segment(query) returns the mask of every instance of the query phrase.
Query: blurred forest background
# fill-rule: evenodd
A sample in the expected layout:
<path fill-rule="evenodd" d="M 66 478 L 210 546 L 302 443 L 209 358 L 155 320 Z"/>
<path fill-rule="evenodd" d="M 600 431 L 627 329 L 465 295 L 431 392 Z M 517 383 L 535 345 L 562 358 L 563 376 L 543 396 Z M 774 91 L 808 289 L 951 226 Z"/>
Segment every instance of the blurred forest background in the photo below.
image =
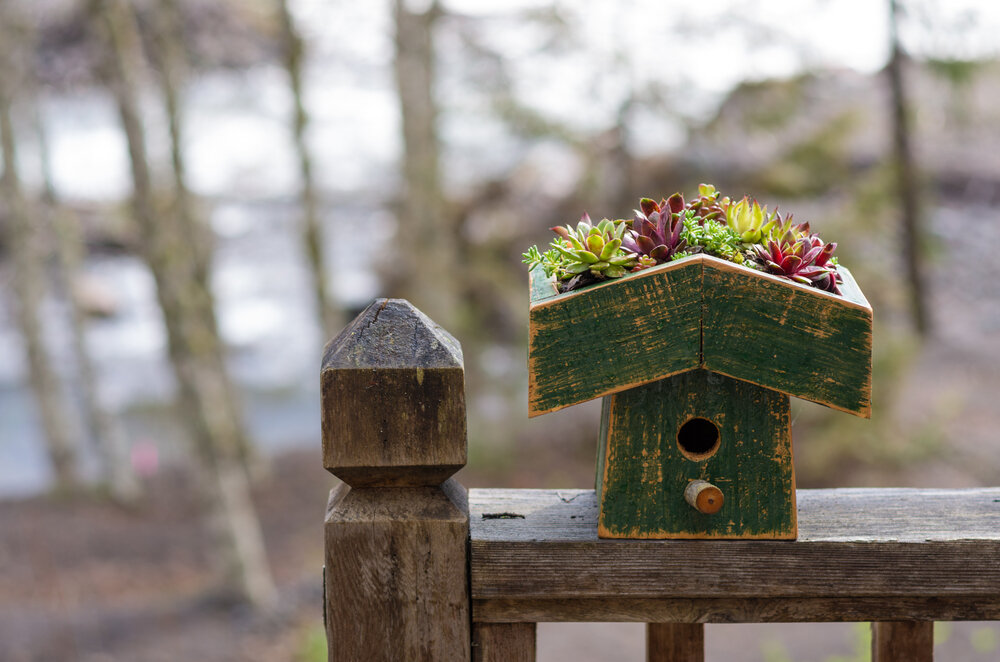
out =
<path fill-rule="evenodd" d="M 405 296 L 461 340 L 466 360 L 470 464 L 458 477 L 466 486 L 577 487 L 592 485 L 599 405 L 594 402 L 528 421 L 526 403 L 527 276 L 520 253 L 581 216 L 628 218 L 642 195 L 657 198 L 710 181 L 735 198 L 748 193 L 807 222 L 838 248 L 876 310 L 873 414 L 869 422 L 793 401 L 795 454 L 800 486 L 890 485 L 945 486 L 997 485 L 1000 463 L 1000 127 L 1000 8 L 985 0 L 772 0 L 680 2 L 531 0 L 0 0 L 0 587 L 0 660 L 322 660 L 325 654 L 321 617 L 322 513 L 333 479 L 320 468 L 318 368 L 323 344 L 376 296 Z M 707 647 L 712 659 L 863 660 L 863 631 L 846 626 L 710 626 Z M 539 660 L 641 659 L 642 629 L 542 626 Z M 937 632 L 942 660 L 996 660 L 1000 629 L 982 624 L 955 624 Z"/>

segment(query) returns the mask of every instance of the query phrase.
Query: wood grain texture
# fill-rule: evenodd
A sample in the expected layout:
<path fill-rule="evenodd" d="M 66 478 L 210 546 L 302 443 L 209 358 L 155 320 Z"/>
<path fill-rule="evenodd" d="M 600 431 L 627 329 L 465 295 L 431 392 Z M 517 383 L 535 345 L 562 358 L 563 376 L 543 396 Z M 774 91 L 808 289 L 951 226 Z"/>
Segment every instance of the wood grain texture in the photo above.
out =
<path fill-rule="evenodd" d="M 871 662 L 933 662 L 933 622 L 878 622 L 872 623 Z"/>
<path fill-rule="evenodd" d="M 858 489 L 798 491 L 799 537 L 797 541 L 692 541 L 602 540 L 597 537 L 597 498 L 590 490 L 473 490 L 471 502 L 471 591 L 476 604 L 491 600 L 541 601 L 576 600 L 721 600 L 746 599 L 915 600 L 926 608 L 936 600 L 953 601 L 948 608 L 973 613 L 978 600 L 995 609 L 1000 591 L 1000 487 L 963 490 Z M 523 515 L 523 519 L 482 519 L 483 513 L 505 512 Z M 713 559 L 711 564 L 693 562 L 705 558 Z"/>
<path fill-rule="evenodd" d="M 796 537 L 795 483 L 789 422 L 789 396 L 702 370 L 694 370 L 604 398 L 606 424 L 602 429 L 600 446 L 603 457 L 598 533 L 601 538 L 736 538 L 787 539 Z M 677 434 L 683 424 L 695 417 L 707 419 L 718 427 L 718 448 L 708 457 L 699 460 L 681 450 Z M 688 505 L 684 495 L 690 481 L 705 480 L 720 488 L 725 497 L 721 509 L 713 514 L 702 513 Z"/>
<path fill-rule="evenodd" d="M 714 258 L 706 258 L 704 276 L 705 301 L 703 346 L 704 368 L 864 417 L 870 417 L 872 330 L 872 312 L 849 273 L 844 269 L 845 293 L 859 298 L 853 300 L 823 292 Z"/>
<path fill-rule="evenodd" d="M 646 629 L 646 656 L 647 662 L 704 662 L 704 626 L 700 624 L 678 623 L 648 623 Z"/>
<path fill-rule="evenodd" d="M 700 364 L 701 325 L 701 258 L 689 258 L 650 269 L 629 277 L 536 301 L 529 308 L 529 416 L 538 415 L 695 368 Z"/>
<path fill-rule="evenodd" d="M 326 550 L 326 595 L 328 653 L 330 661 L 470 660 L 470 618 L 467 570 L 468 514 L 465 490 L 453 478 L 440 487 L 352 488 L 344 484 L 332 491 L 325 522 Z"/>
<path fill-rule="evenodd" d="M 466 463 L 466 428 L 463 357 L 458 342 L 405 300 L 381 299 L 371 304 L 326 347 L 321 374 L 322 424 L 324 466 L 347 483 L 356 486 L 385 485 L 440 485 Z"/>
<path fill-rule="evenodd" d="M 536 658 L 536 623 L 519 622 L 517 623 L 473 623 L 473 662 L 534 662 Z"/>
<path fill-rule="evenodd" d="M 727 599 L 723 598 L 692 599 L 684 598 L 578 598 L 530 599 L 512 598 L 474 599 L 472 605 L 473 617 L 476 622 L 639 622 L 718 623 L 855 622 L 867 622 L 882 619 L 904 619 L 946 621 L 960 620 L 971 621 L 1000 620 L 1000 595 L 992 597 L 974 596 L 947 597 L 887 598 L 856 597 L 844 598 L 808 598 L 784 597 Z"/>

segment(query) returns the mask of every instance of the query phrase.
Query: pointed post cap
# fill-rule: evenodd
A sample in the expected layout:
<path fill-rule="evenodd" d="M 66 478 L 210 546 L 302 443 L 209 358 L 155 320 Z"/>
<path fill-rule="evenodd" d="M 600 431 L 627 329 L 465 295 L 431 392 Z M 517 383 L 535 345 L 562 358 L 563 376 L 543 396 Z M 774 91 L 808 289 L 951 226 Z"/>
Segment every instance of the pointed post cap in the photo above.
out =
<path fill-rule="evenodd" d="M 441 484 L 465 465 L 467 449 L 463 355 L 456 339 L 404 299 L 379 299 L 371 304 L 326 346 L 321 373 L 322 425 L 324 467 L 352 486 L 408 486 Z"/>

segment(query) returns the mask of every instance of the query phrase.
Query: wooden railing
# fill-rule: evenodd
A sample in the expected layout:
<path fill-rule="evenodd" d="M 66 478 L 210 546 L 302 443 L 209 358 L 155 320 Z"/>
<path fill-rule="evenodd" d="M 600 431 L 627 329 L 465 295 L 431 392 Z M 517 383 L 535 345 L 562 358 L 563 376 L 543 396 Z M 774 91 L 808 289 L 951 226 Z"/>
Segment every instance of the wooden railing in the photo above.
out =
<path fill-rule="evenodd" d="M 934 620 L 1000 620 L 1000 488 L 952 490 L 882 489 L 798 490 L 799 538 L 795 541 L 681 541 L 604 540 L 597 538 L 597 505 L 593 490 L 465 490 L 451 476 L 466 462 L 464 376 L 458 343 L 404 301 L 382 301 L 369 308 L 328 347 L 322 372 L 324 465 L 346 482 L 332 491 L 326 518 L 325 612 L 330 661 L 419 660 L 517 662 L 535 660 L 535 623 L 556 621 L 647 622 L 647 660 L 684 662 L 704 659 L 703 623 L 872 621 L 874 662 L 921 662 L 932 659 Z"/>

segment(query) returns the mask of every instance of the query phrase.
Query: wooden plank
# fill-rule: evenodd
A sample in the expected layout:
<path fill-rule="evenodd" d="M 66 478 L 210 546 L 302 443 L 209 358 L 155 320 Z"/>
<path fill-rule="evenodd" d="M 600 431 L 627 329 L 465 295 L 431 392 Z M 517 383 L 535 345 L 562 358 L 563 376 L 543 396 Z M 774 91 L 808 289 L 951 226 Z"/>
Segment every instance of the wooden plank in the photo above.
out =
<path fill-rule="evenodd" d="M 466 463 L 466 429 L 463 358 L 458 341 L 403 299 L 379 299 L 372 304 L 326 346 L 321 374 L 323 466 L 352 486 L 440 485 Z"/>
<path fill-rule="evenodd" d="M 345 484 L 332 491 L 326 521 L 326 597 L 328 656 L 329 661 L 466 660 L 471 659 L 467 565 L 468 515 L 464 489 L 453 478 L 440 487 L 351 488 Z"/>
<path fill-rule="evenodd" d="M 796 537 L 796 513 L 788 395 L 701 370 L 696 370 L 606 397 L 599 455 L 603 455 L 598 535 L 603 538 L 790 539 Z M 694 418 L 702 418 L 709 430 L 717 430 L 718 443 L 713 453 L 694 455 L 682 449 L 680 427 Z M 700 513 L 685 502 L 685 489 L 693 480 L 707 481 L 721 489 L 724 499 L 720 510 L 712 514 Z"/>
<path fill-rule="evenodd" d="M 872 662 L 933 662 L 933 622 L 910 622 L 872 622 Z"/>
<path fill-rule="evenodd" d="M 473 623 L 473 662 L 534 662 L 536 658 L 536 623 Z"/>
<path fill-rule="evenodd" d="M 701 360 L 702 257 L 698 256 L 659 266 L 613 281 L 537 301 L 529 307 L 529 415 L 534 416 L 656 380 L 698 367 Z"/>
<path fill-rule="evenodd" d="M 718 623 L 855 622 L 867 622 L 882 619 L 950 621 L 977 621 L 1000 620 L 1000 595 L 989 597 L 978 595 L 951 597 L 887 597 L 809 598 L 787 597 L 729 599 L 725 598 L 698 599 L 676 598 L 513 598 L 475 599 L 472 606 L 473 619 L 478 622 L 639 622 Z"/>
<path fill-rule="evenodd" d="M 647 662 L 704 662 L 704 626 L 700 624 L 676 623 L 648 623 L 646 630 L 646 656 Z"/>
<path fill-rule="evenodd" d="M 597 500 L 590 490 L 473 490 L 471 509 L 471 587 L 473 600 L 639 599 L 826 598 L 930 598 L 995 600 L 1000 591 L 1000 492 L 997 487 L 966 490 L 911 490 L 905 489 L 799 490 L 799 539 L 795 541 L 692 541 L 600 540 L 597 536 Z M 524 515 L 523 519 L 488 519 L 482 515 L 500 512 Z"/>
<path fill-rule="evenodd" d="M 1000 487 L 956 489 L 872 488 L 798 489 L 799 535 L 797 543 L 780 543 L 779 547 L 815 542 L 900 543 L 984 541 L 1000 542 Z M 614 541 L 599 541 L 596 529 L 598 505 L 595 492 L 588 489 L 545 490 L 535 489 L 471 489 L 469 498 L 473 542 L 502 544 L 517 541 L 619 544 Z M 483 514 L 505 512 L 524 515 L 523 519 L 484 518 Z M 724 550 L 733 543 L 704 543 Z"/>
<path fill-rule="evenodd" d="M 706 369 L 865 417 L 870 417 L 872 330 L 872 312 L 849 273 L 844 271 L 845 291 L 852 299 L 827 293 L 714 258 L 705 258 L 704 285 L 703 356 Z"/>

